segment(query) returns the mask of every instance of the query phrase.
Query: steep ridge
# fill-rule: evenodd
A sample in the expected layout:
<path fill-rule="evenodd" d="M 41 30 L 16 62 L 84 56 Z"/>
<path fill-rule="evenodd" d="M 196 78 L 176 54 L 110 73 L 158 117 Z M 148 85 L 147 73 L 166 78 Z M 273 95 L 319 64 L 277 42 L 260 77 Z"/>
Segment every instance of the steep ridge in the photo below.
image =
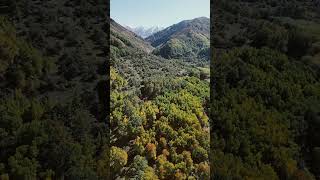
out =
<path fill-rule="evenodd" d="M 203 17 L 199 17 L 201 18 L 197 18 L 190 20 L 186 20 L 179 23 L 173 25 L 146 38 L 147 41 L 150 42 L 153 47 L 156 47 L 153 54 L 161 55 L 162 57 L 169 58 L 208 58 L 209 51 L 210 33 L 210 22 L 209 18 Z"/>

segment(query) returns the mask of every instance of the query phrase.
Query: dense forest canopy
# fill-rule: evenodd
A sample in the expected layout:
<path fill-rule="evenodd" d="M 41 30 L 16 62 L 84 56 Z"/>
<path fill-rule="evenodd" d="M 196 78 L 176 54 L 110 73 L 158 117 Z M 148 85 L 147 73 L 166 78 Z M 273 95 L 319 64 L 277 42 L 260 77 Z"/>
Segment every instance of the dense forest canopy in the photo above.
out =
<path fill-rule="evenodd" d="M 103 67 L 107 59 L 106 55 L 108 43 L 106 39 L 108 35 L 106 27 L 106 6 L 105 2 L 89 1 L 36 1 L 21 0 L 17 1 L 4 1 L 0 3 L 1 12 L 0 23 L 0 135 L 0 179 L 103 179 L 105 171 L 105 164 L 108 159 L 105 155 L 108 150 L 106 146 L 108 142 L 107 131 L 105 94 L 106 84 L 106 71 Z"/>
<path fill-rule="evenodd" d="M 214 29 L 213 38 L 213 46 L 214 52 L 212 62 L 211 91 L 211 145 L 212 156 L 211 179 L 319 179 L 319 174 L 319 108 L 320 104 L 319 57 L 320 52 L 317 47 L 319 43 L 319 12 L 315 1 L 248 1 L 243 0 L 239 1 L 216 1 L 213 22 Z"/>

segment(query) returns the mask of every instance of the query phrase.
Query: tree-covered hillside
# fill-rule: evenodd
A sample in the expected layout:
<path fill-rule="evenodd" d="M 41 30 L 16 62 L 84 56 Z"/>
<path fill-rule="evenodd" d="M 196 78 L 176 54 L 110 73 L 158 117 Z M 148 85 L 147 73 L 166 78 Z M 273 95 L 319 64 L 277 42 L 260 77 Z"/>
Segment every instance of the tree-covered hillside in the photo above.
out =
<path fill-rule="evenodd" d="M 173 25 L 146 38 L 146 39 L 152 46 L 157 48 L 153 52 L 154 54 L 159 55 L 165 58 L 179 58 L 191 61 L 198 59 L 208 61 L 209 57 L 210 41 L 210 19 L 205 17 L 201 17 L 190 20 L 186 20 Z"/>
<path fill-rule="evenodd" d="M 320 82 L 318 60 L 318 46 L 320 36 L 317 29 L 320 24 L 316 1 L 271 1 L 267 0 L 257 1 L 215 1 L 213 17 L 213 44 L 214 52 L 212 61 L 211 98 L 211 153 L 211 179 L 319 179 L 319 130 Z"/>

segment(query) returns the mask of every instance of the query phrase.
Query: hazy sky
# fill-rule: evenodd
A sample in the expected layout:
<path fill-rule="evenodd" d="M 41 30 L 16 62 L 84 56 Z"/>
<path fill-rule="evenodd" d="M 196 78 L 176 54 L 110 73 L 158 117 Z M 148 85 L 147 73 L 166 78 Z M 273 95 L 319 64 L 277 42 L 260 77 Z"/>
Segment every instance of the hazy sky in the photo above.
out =
<path fill-rule="evenodd" d="M 183 20 L 193 19 L 193 18 L 205 16 L 206 17 L 210 17 L 210 0 L 111 0 L 110 12 L 111 16 L 114 20 L 122 25 L 127 25 L 132 27 L 143 26 L 149 27 L 154 26 L 167 27 L 171 25 L 179 22 Z"/>

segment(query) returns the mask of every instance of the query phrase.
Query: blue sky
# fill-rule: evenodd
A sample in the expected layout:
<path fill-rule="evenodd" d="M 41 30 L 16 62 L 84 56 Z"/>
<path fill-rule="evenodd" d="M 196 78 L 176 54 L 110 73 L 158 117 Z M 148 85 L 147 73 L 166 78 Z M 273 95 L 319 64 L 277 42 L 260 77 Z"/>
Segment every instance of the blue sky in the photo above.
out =
<path fill-rule="evenodd" d="M 171 25 L 179 22 L 183 20 L 193 19 L 193 18 L 205 16 L 206 17 L 210 17 L 210 0 L 111 0 L 110 12 L 111 18 L 122 25 L 127 25 L 132 27 L 143 26 L 149 27 L 154 26 L 167 27 Z"/>

